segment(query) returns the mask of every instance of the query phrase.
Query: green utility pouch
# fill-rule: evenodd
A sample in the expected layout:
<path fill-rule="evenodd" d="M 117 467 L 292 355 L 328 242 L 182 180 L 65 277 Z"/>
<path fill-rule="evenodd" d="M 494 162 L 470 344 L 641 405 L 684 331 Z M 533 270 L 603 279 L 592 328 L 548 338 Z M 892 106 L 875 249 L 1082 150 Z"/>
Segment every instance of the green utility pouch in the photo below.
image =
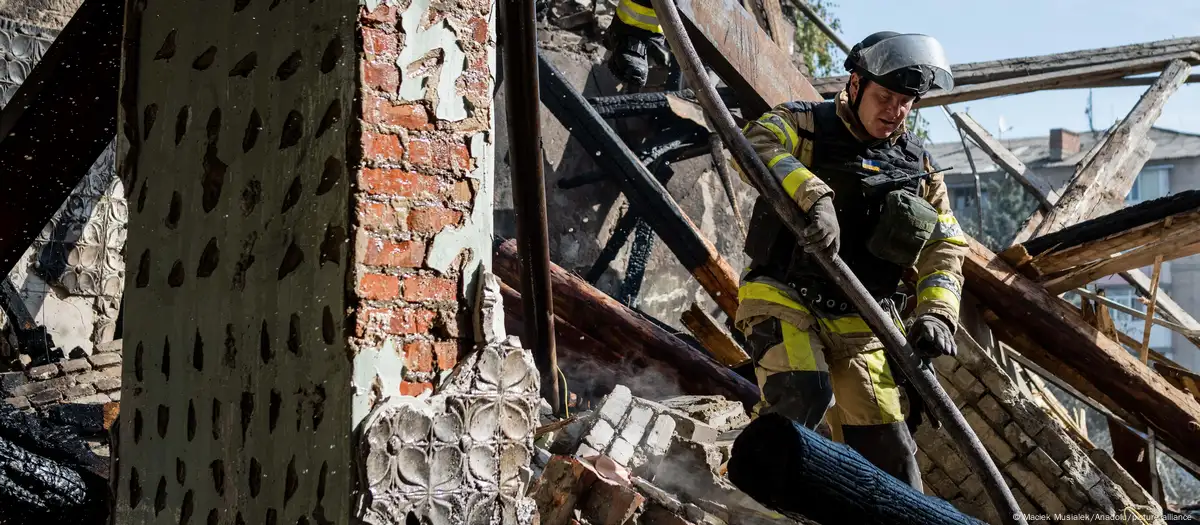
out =
<path fill-rule="evenodd" d="M 913 267 L 925 243 L 931 236 L 938 222 L 938 214 L 935 208 L 925 200 L 906 190 L 895 190 L 887 193 L 879 221 L 867 243 L 867 249 L 874 256 L 905 268 Z"/>

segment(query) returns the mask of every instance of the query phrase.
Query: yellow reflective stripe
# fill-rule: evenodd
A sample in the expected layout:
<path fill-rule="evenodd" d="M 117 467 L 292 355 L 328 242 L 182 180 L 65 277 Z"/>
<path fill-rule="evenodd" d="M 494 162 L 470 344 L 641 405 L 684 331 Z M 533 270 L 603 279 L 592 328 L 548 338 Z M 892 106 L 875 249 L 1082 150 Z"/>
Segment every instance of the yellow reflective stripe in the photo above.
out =
<path fill-rule="evenodd" d="M 841 318 L 829 319 L 820 318 L 819 320 L 822 326 L 829 331 L 837 334 L 870 333 L 871 331 L 865 320 L 858 316 L 846 316 Z"/>
<path fill-rule="evenodd" d="M 767 164 L 767 168 L 772 168 L 781 161 L 785 158 L 791 154 L 784 153 L 776 156 L 771 159 Z"/>
<path fill-rule="evenodd" d="M 938 214 L 938 223 L 928 242 L 943 241 L 962 246 L 967 246 L 965 234 L 955 216 L 952 213 Z"/>
<path fill-rule="evenodd" d="M 786 322 L 781 324 L 783 338 L 788 360 L 791 370 L 808 371 L 816 371 L 817 368 L 809 333 L 801 330 Z"/>
<path fill-rule="evenodd" d="M 806 308 L 796 301 L 787 296 L 784 292 L 774 287 L 764 283 L 751 282 L 744 285 L 739 288 L 738 297 L 739 302 L 747 300 L 762 300 L 805 312 L 809 312 Z"/>
<path fill-rule="evenodd" d="M 918 304 L 934 301 L 939 301 L 951 305 L 954 310 L 959 309 L 959 297 L 950 290 L 938 287 L 929 287 L 919 293 L 918 298 Z"/>
<path fill-rule="evenodd" d="M 797 134 L 791 126 L 783 119 L 777 115 L 771 114 L 767 114 L 759 118 L 757 122 L 772 131 L 776 136 L 779 141 L 789 153 L 794 153 L 798 138 Z"/>
<path fill-rule="evenodd" d="M 787 194 L 794 197 L 798 189 L 806 182 L 811 179 L 814 175 L 811 171 L 802 166 L 797 168 L 784 177 L 782 184 Z"/>
<path fill-rule="evenodd" d="M 881 349 L 861 354 L 870 375 L 872 389 L 884 423 L 891 423 L 903 420 L 903 416 L 899 396 L 899 392 L 886 360 L 885 351 Z"/>
<path fill-rule="evenodd" d="M 938 270 L 920 279 L 917 287 L 918 293 L 930 288 L 938 288 L 950 291 L 956 298 L 961 296 L 961 286 L 957 278 L 950 272 L 943 270 Z"/>
<path fill-rule="evenodd" d="M 629 0 L 621 0 L 618 5 L 617 10 L 618 18 L 623 22 L 631 26 L 652 32 L 661 34 L 663 32 L 653 9 L 638 5 Z"/>

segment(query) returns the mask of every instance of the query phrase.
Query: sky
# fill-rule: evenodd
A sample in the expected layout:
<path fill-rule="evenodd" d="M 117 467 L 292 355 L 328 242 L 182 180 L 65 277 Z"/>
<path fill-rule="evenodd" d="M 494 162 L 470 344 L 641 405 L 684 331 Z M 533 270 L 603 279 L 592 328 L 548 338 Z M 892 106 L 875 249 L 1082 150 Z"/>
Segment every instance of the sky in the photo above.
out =
<path fill-rule="evenodd" d="M 875 31 L 888 30 L 929 34 L 938 39 L 945 48 L 951 64 L 1048 54 L 1200 35 L 1200 0 L 1011 0 L 986 2 L 953 0 L 836 0 L 832 12 L 841 20 L 841 35 L 850 45 Z M 1045 136 L 1052 127 L 1086 132 L 1089 128 L 1085 110 L 1089 90 L 1057 90 L 979 100 L 951 106 L 952 111 L 967 111 L 992 134 L 1006 138 Z M 1155 126 L 1200 134 L 1200 84 L 1185 84 L 1168 102 Z M 1124 117 L 1145 91 L 1146 86 L 1093 89 L 1094 125 L 1099 131 Z M 957 133 L 940 108 L 926 108 L 921 114 L 930 124 L 930 138 L 934 143 L 958 140 Z M 998 125 L 1002 117 L 1007 128 L 1001 132 Z"/>

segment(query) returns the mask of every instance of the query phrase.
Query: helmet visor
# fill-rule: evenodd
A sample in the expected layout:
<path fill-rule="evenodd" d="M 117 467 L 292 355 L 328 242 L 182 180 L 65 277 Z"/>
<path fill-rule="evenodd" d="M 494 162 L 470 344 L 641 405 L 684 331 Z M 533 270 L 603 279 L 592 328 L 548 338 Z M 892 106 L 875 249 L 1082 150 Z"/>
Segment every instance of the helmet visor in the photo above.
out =
<path fill-rule="evenodd" d="M 952 72 L 943 49 L 937 40 L 929 36 L 916 34 L 904 34 L 885 39 L 861 51 L 861 64 L 875 77 L 884 77 L 894 72 L 905 68 L 918 67 L 925 71 L 925 76 L 931 77 L 931 86 L 945 90 L 951 90 L 954 84 Z"/>

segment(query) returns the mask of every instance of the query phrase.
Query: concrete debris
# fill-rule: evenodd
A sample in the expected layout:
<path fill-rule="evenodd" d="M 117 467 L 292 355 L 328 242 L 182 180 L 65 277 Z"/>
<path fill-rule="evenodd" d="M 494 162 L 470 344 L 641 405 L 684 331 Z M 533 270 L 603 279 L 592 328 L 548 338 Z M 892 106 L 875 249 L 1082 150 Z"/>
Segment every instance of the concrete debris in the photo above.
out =
<path fill-rule="evenodd" d="M 796 523 L 758 504 L 736 488 L 720 474 L 728 460 L 732 443 L 719 440 L 720 433 L 736 431 L 750 421 L 741 404 L 716 396 L 683 396 L 657 402 L 633 396 L 627 387 L 619 384 L 592 412 L 574 415 L 574 422 L 540 437 L 537 444 L 548 448 L 535 454 L 534 468 L 545 467 L 531 490 L 544 524 L 624 524 L 671 525 Z M 607 501 L 603 508 L 594 507 L 593 501 Z"/>

